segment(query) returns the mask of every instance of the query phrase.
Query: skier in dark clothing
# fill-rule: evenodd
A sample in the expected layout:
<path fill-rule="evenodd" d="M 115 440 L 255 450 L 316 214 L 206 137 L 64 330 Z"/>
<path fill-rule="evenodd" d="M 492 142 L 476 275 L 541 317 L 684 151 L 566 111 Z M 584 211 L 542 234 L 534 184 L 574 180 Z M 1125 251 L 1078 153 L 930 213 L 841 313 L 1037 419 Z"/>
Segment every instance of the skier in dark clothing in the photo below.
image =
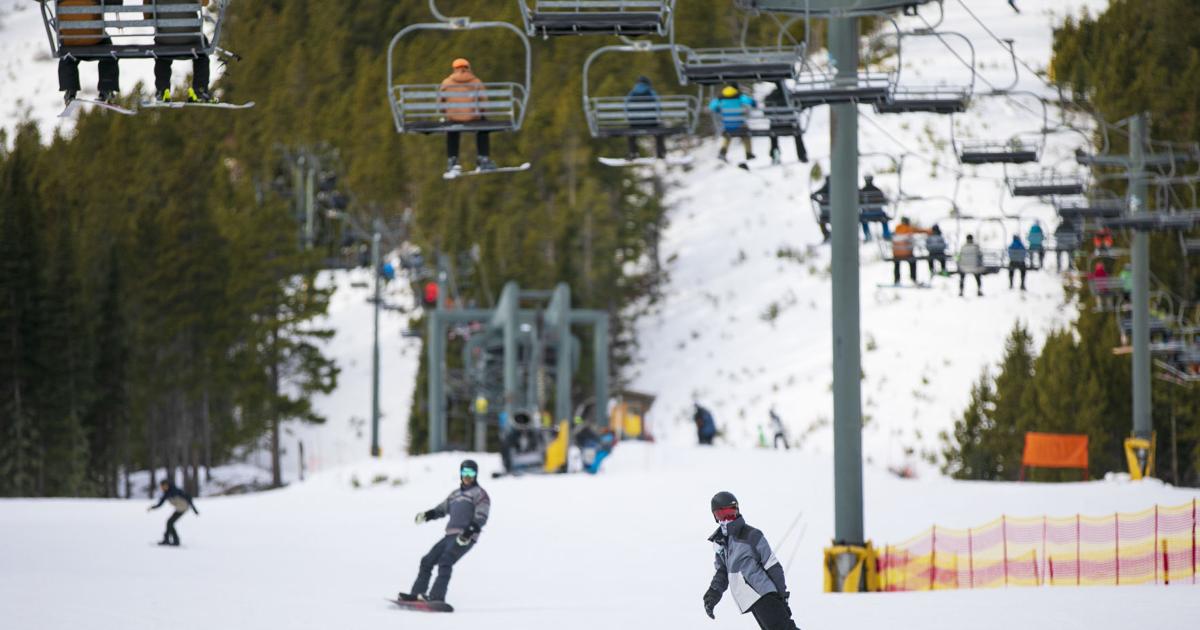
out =
<path fill-rule="evenodd" d="M 717 432 L 715 421 L 711 413 L 706 408 L 702 407 L 699 403 L 695 403 L 695 410 L 693 419 L 696 424 L 699 444 L 704 445 L 712 445 L 715 436 Z"/>
<path fill-rule="evenodd" d="M 711 499 L 710 508 L 719 527 L 709 539 L 715 546 L 715 572 L 710 585 L 703 598 L 705 613 L 715 620 L 714 610 L 726 589 L 730 590 L 740 612 L 751 612 L 762 630 L 797 630 L 788 602 L 789 597 L 783 567 L 772 551 L 762 532 L 744 522 L 735 496 L 728 492 L 719 492 Z"/>
<path fill-rule="evenodd" d="M 625 99 L 625 109 L 630 126 L 635 128 L 642 127 L 654 128 L 660 126 L 660 99 L 648 77 L 641 76 L 627 95 Z M 661 134 L 655 134 L 655 156 L 659 159 L 665 159 L 666 155 L 665 137 Z M 639 157 L 639 150 L 636 136 L 631 135 L 627 137 L 628 145 L 628 159 L 632 161 Z"/>
<path fill-rule="evenodd" d="M 947 243 L 944 236 L 941 231 L 939 226 L 936 224 L 932 226 L 930 233 L 926 237 L 925 243 L 928 254 L 928 262 L 931 276 L 936 275 L 935 267 L 935 263 L 940 263 L 942 275 L 947 274 Z"/>
<path fill-rule="evenodd" d="M 490 498 L 485 490 L 477 484 L 478 466 L 474 460 L 464 460 L 460 466 L 460 487 L 452 492 L 443 502 L 431 509 L 417 514 L 414 521 L 418 524 L 448 516 L 445 534 L 420 561 L 419 572 L 410 593 L 399 593 L 399 599 L 403 601 L 422 601 L 444 602 L 454 564 L 473 548 L 477 541 L 482 528 L 487 522 L 490 510 Z M 426 593 L 435 565 L 438 569 L 438 576 L 427 596 Z"/>
<path fill-rule="evenodd" d="M 161 545 L 180 546 L 180 540 L 174 525 L 186 512 L 189 508 L 198 516 L 199 514 L 193 502 L 192 497 L 165 479 L 160 482 L 160 488 L 163 494 L 157 504 L 148 508 L 148 512 L 160 507 L 168 501 L 174 509 L 173 514 L 168 519 L 163 539 L 159 544 Z"/>
<path fill-rule="evenodd" d="M 1008 248 L 1009 264 L 1008 275 L 1010 283 L 1010 289 L 1014 289 L 1014 275 L 1019 273 L 1020 279 L 1020 291 L 1026 291 L 1026 278 L 1028 250 L 1026 249 L 1019 236 L 1014 235 L 1011 243 Z"/>
<path fill-rule="evenodd" d="M 777 126 L 776 117 L 781 112 L 787 113 L 791 108 L 787 100 L 785 89 L 781 82 L 776 82 L 774 88 L 765 98 L 763 102 L 773 129 Z M 802 163 L 808 163 L 808 158 L 806 148 L 804 144 L 802 132 L 797 131 L 794 136 L 798 161 Z M 770 137 L 770 153 L 772 164 L 781 164 L 781 150 L 778 136 L 773 133 Z"/>
<path fill-rule="evenodd" d="M 59 0 L 57 4 L 58 8 L 96 6 L 97 13 L 62 13 L 59 18 L 60 22 L 60 43 L 64 54 L 60 57 L 58 66 L 59 88 L 64 94 L 64 102 L 68 105 L 74 100 L 81 89 L 79 66 L 81 59 L 71 54 L 71 48 L 76 47 L 109 46 L 113 41 L 105 35 L 103 28 L 71 28 L 71 22 L 100 22 L 104 19 L 100 0 Z M 119 72 L 118 59 L 114 57 L 94 57 L 98 64 L 98 100 L 102 102 L 111 102 L 119 90 Z M 123 4 L 123 0 L 109 0 L 104 6 L 118 5 Z"/>

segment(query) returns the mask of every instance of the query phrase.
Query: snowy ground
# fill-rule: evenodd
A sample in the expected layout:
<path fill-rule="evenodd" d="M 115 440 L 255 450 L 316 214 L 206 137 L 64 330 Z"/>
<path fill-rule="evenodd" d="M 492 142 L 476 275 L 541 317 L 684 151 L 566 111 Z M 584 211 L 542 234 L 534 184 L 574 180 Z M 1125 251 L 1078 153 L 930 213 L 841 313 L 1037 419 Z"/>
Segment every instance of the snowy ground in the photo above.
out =
<path fill-rule="evenodd" d="M 188 515 L 180 522 L 181 550 L 154 547 L 166 512 L 144 513 L 147 502 L 88 500 L 0 500 L 0 618 L 5 628 L 158 630 L 385 628 L 493 628 L 607 630 L 612 628 L 753 627 L 726 598 L 717 609 L 717 622 L 704 618 L 700 598 L 712 574 L 708 498 L 717 489 L 737 492 L 748 520 L 765 531 L 786 568 L 801 628 L 919 628 L 934 630 L 1041 628 L 1125 629 L 1152 620 L 1166 628 L 1188 627 L 1200 613 L 1196 587 L 1055 588 L 845 596 L 821 595 L 819 557 L 832 532 L 831 463 L 827 457 L 778 452 L 623 443 L 600 475 L 489 480 L 500 464 L 494 455 L 478 455 L 494 510 L 480 543 L 456 568 L 449 596 L 461 612 L 446 617 L 396 611 L 383 598 L 410 586 L 418 559 L 439 536 L 441 523 L 414 526 L 412 515 L 435 504 L 454 486 L 459 453 L 362 464 L 333 469 L 281 491 L 199 500 L 200 517 Z M 1154 483 L 998 484 L 899 480 L 879 471 L 866 474 L 867 534 L 877 541 L 898 541 L 935 522 L 955 527 L 981 523 L 1002 513 L 1022 515 L 1130 512 L 1158 503 L 1182 504 L 1197 494 Z"/>
<path fill-rule="evenodd" d="M 755 444 L 772 405 L 781 414 L 793 438 L 808 453 L 828 453 L 831 447 L 832 381 L 830 254 L 816 225 L 809 197 L 829 171 L 828 108 L 818 108 L 805 138 L 809 153 L 822 175 L 815 178 L 812 164 L 797 164 L 791 141 L 783 141 L 784 166 L 767 167 L 767 139 L 757 139 L 750 173 L 714 162 L 715 144 L 702 145 L 695 169 L 675 176 L 674 205 L 662 246 L 670 277 L 662 299 L 638 325 L 640 355 L 632 375 L 632 388 L 658 395 L 651 419 L 655 432 L 673 442 L 693 441 L 692 401 L 709 406 L 732 444 Z M 967 401 L 972 381 L 1001 358 L 1004 339 L 1018 321 L 1031 328 L 1036 343 L 1075 317 L 1076 305 L 1065 303 L 1061 277 L 1049 270 L 1029 274 L 1027 294 L 1009 290 L 1007 277 L 985 276 L 983 298 L 957 296 L 957 278 L 934 278 L 930 290 L 880 288 L 892 284 L 892 267 L 876 242 L 861 247 L 864 450 L 868 462 L 883 467 L 912 466 L 925 475 L 933 471 L 929 459 L 940 451 L 939 432 L 949 429 Z M 1059 125 L 1060 112 L 1051 108 L 1044 150 L 1041 167 L 960 166 L 955 159 L 948 117 L 926 114 L 882 116 L 862 106 L 860 126 L 861 175 L 872 174 L 891 199 L 903 199 L 891 212 L 926 228 L 938 223 L 954 248 L 972 233 L 984 249 L 1002 250 L 1015 233 L 1025 237 L 1034 219 L 1050 234 L 1056 224 L 1054 209 L 1040 201 L 1015 199 L 1008 194 L 1005 177 L 1036 174 L 1044 167 L 1071 174 L 1071 155 L 1084 136 Z M 1015 37 L 1017 54 L 1036 68 L 1049 60 L 1051 26 L 1086 4 L 1094 13 L 1106 2 L 1023 1 L 1019 16 L 1004 2 L 969 3 L 999 37 Z M 1011 135 L 1043 128 L 1041 105 L 1035 97 L 976 97 L 968 114 L 953 117 L 957 139 L 1007 141 Z M 967 82 L 971 73 L 935 38 L 905 39 L 901 84 L 913 87 Z M 973 41 L 979 60 L 978 93 L 1013 82 L 1012 58 L 953 0 L 947 2 L 944 30 L 963 32 Z M 1037 77 L 1022 67 L 1017 89 L 1054 97 Z M 948 38 L 958 54 L 968 57 L 966 46 Z M 917 19 L 903 18 L 906 30 L 922 25 Z M 930 279 L 924 263 L 917 269 L 922 283 Z M 950 219 L 954 207 L 968 219 Z M 730 156 L 742 156 L 735 143 Z"/>

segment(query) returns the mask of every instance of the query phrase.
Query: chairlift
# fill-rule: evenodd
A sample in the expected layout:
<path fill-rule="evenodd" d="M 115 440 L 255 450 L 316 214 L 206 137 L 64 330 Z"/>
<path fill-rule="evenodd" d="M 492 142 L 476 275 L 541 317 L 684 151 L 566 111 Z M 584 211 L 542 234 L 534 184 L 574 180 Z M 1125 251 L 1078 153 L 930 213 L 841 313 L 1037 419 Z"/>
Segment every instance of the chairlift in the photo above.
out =
<path fill-rule="evenodd" d="M 584 65 L 582 83 L 584 109 L 590 133 L 595 138 L 686 135 L 694 134 L 698 126 L 700 107 L 700 95 L 677 94 L 659 95 L 656 101 L 631 101 L 624 96 L 591 96 L 589 89 L 590 70 L 595 61 L 603 55 L 610 53 L 646 53 L 672 51 L 673 47 L 668 44 L 650 44 L 643 42 L 634 42 L 627 45 L 616 45 L 601 47 L 590 54 Z"/>
<path fill-rule="evenodd" d="M 992 92 L 981 96 L 1010 97 L 1016 95 L 1028 95 L 1036 99 L 1042 110 L 1042 121 L 1039 131 L 1013 135 L 1006 141 L 962 141 L 958 139 L 953 119 L 951 121 L 951 143 L 961 164 L 1022 164 L 1038 162 L 1043 148 L 1048 130 L 1048 107 L 1044 99 L 1034 93 L 1006 90 Z M 1035 142 L 1028 137 L 1036 134 L 1038 138 Z"/>
<path fill-rule="evenodd" d="M 99 0 L 98 4 L 66 5 L 59 1 L 38 0 L 52 55 L 57 58 L 93 59 L 110 58 L 179 58 L 205 56 L 224 51 L 219 46 L 226 11 L 231 0 L 215 0 L 208 9 L 213 26 L 211 38 L 205 34 L 205 21 L 197 3 L 171 3 L 143 0 L 142 4 L 126 5 L 117 0 Z M 156 40 L 173 42 L 169 44 L 157 44 Z"/>
<path fill-rule="evenodd" d="M 914 15 L 919 6 L 934 2 L 941 5 L 944 0 L 854 0 L 850 2 L 843 0 L 735 0 L 735 5 L 741 10 L 777 13 L 800 14 L 816 17 L 838 17 L 850 13 L 875 13 L 902 10 L 908 15 Z"/>
<path fill-rule="evenodd" d="M 1107 218 L 1101 219 L 1101 224 L 1111 229 L 1126 229 L 1136 231 L 1147 232 L 1187 231 L 1192 229 L 1200 220 L 1200 211 L 1194 210 L 1173 212 L 1139 212 L 1127 214 L 1113 218 Z"/>
<path fill-rule="evenodd" d="M 954 32 L 939 32 L 929 29 L 901 33 L 898 37 L 897 49 L 902 48 L 904 37 L 936 37 L 948 47 L 943 37 L 953 37 L 961 39 L 966 43 L 970 53 L 971 82 L 965 86 L 912 86 L 902 85 L 903 65 L 898 65 L 892 88 L 886 100 L 874 104 L 875 111 L 880 114 L 928 113 L 946 115 L 965 112 L 973 95 L 976 76 L 976 51 L 970 39 L 960 33 Z"/>
<path fill-rule="evenodd" d="M 1082 198 L 1056 200 L 1053 202 L 1057 213 L 1062 219 L 1077 222 L 1119 217 L 1128 212 L 1128 205 L 1125 200 L 1115 196 L 1109 197 L 1097 196 L 1093 194 Z"/>
<path fill-rule="evenodd" d="M 526 113 L 532 74 L 532 52 L 529 40 L 525 33 L 510 23 L 498 21 L 473 21 L 467 17 L 455 17 L 436 22 L 411 24 L 393 36 L 388 51 L 388 96 L 396 128 L 399 133 L 418 133 L 422 134 L 490 131 L 515 132 L 520 130 Z M 470 107 L 481 115 L 478 119 L 464 122 L 451 119 L 465 104 L 450 102 L 440 84 L 396 84 L 395 56 L 398 43 L 414 34 L 427 31 L 446 32 L 466 32 L 484 29 L 501 29 L 513 32 L 523 44 L 525 51 L 524 77 L 522 82 L 484 82 L 481 88 L 470 93 L 477 99 Z M 429 2 L 435 16 L 441 17 L 434 5 L 435 0 Z"/>
<path fill-rule="evenodd" d="M 1042 197 L 1082 195 L 1085 191 L 1085 180 L 1077 176 L 1047 172 L 1039 175 L 1007 178 L 1010 192 L 1015 197 Z"/>
<path fill-rule="evenodd" d="M 836 77 L 813 72 L 804 72 L 795 80 L 791 93 L 793 101 L 799 106 L 806 108 L 822 105 L 857 104 L 875 105 L 886 102 L 892 90 L 892 77 L 888 73 L 874 72 L 861 72 L 851 77 Z"/>
<path fill-rule="evenodd" d="M 682 84 L 713 85 L 724 85 L 732 83 L 777 82 L 795 79 L 807 53 L 807 46 L 801 42 L 793 41 L 790 45 L 784 43 L 785 37 L 791 38 L 787 31 L 787 24 L 780 23 L 780 32 L 775 46 L 747 46 L 749 17 L 743 19 L 739 45 L 735 47 L 694 48 L 678 43 L 675 38 L 675 28 L 670 29 L 670 44 L 673 48 L 677 73 Z"/>
<path fill-rule="evenodd" d="M 527 35 L 544 37 L 583 35 L 607 35 L 636 36 L 649 35 L 666 36 L 672 29 L 676 0 L 531 0 L 518 0 Z"/>

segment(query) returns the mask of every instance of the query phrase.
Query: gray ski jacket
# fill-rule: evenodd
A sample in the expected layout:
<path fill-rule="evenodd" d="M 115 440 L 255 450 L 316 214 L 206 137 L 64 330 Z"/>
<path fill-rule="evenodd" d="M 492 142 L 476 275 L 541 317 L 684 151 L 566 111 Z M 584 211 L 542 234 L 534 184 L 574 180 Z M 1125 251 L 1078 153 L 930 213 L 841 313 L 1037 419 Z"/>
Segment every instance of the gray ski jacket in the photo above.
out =
<path fill-rule="evenodd" d="M 729 589 L 741 612 L 746 613 L 763 596 L 776 591 L 781 596 L 787 592 L 783 568 L 775 556 L 761 531 L 746 524 L 741 516 L 728 524 L 724 534 L 719 527 L 709 539 L 715 546 L 715 574 L 709 587 L 721 594 Z"/>
<path fill-rule="evenodd" d="M 476 533 L 471 536 L 472 543 L 478 540 L 478 532 L 487 522 L 490 510 L 490 498 L 486 491 L 476 483 L 467 488 L 460 487 L 454 491 L 441 503 L 433 508 L 433 518 L 449 517 L 445 530 L 446 535 L 459 535 L 470 525 L 475 524 Z"/>

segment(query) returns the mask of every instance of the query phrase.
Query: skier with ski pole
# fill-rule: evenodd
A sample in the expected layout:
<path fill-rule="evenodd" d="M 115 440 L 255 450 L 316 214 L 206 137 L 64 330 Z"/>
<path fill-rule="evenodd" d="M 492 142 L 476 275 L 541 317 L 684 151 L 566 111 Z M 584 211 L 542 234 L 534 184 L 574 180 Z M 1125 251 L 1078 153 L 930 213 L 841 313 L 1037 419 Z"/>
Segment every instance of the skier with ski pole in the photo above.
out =
<path fill-rule="evenodd" d="M 773 553 L 763 533 L 744 522 L 736 497 L 730 492 L 722 491 L 713 496 L 710 503 L 711 512 L 719 527 L 709 539 L 715 546 L 715 572 L 710 585 L 703 598 L 705 613 L 715 620 L 714 609 L 728 588 L 742 613 L 751 612 L 762 630 L 797 630 L 788 602 L 789 594 L 786 587 L 783 567 Z"/>

